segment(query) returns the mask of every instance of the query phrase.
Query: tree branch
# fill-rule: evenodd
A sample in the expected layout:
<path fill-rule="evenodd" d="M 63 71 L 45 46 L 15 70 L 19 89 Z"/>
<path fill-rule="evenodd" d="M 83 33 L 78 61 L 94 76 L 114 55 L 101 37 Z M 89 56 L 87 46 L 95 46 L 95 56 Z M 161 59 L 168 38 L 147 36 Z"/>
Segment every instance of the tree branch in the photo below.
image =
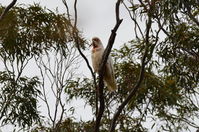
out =
<path fill-rule="evenodd" d="M 145 61 L 147 54 L 146 50 L 145 53 L 142 59 L 142 63 L 141 61 L 142 64 L 139 76 L 139 78 L 136 84 L 132 90 L 131 89 L 130 93 L 124 101 L 118 108 L 117 112 L 115 113 L 111 123 L 111 126 L 109 131 L 112 132 L 115 130 L 116 122 L 119 116 L 123 109 L 136 93 L 141 84 L 142 81 L 144 77 L 145 66 L 146 64 L 145 65 Z"/>
<path fill-rule="evenodd" d="M 14 0 L 5 8 L 0 17 L 0 21 L 1 21 L 12 7 L 16 4 L 17 0 Z"/>
<path fill-rule="evenodd" d="M 90 65 L 88 60 L 81 50 L 80 48 L 78 36 L 78 32 L 76 31 L 77 27 L 77 0 L 75 0 L 74 6 L 75 12 L 75 18 L 74 29 L 74 33 L 76 45 L 79 52 L 81 56 L 82 56 L 86 63 L 88 68 L 89 68 L 90 71 L 94 80 L 94 84 L 96 88 L 97 87 L 95 75 L 93 71 L 91 66 Z"/>
<path fill-rule="evenodd" d="M 99 129 L 101 120 L 104 110 L 105 106 L 104 101 L 104 96 L 103 91 L 104 87 L 103 78 L 105 71 L 105 65 L 107 61 L 108 57 L 110 53 L 115 40 L 116 34 L 117 31 L 119 27 L 123 20 L 121 18 L 120 20 L 119 13 L 119 8 L 121 1 L 122 0 L 118 0 L 116 3 L 115 9 L 116 17 L 116 24 L 112 31 L 111 30 L 111 34 L 109 38 L 107 46 L 105 50 L 100 64 L 99 75 L 99 85 L 98 83 L 99 89 L 98 88 L 99 92 L 99 99 L 100 103 L 99 112 L 98 112 L 96 121 L 95 126 L 95 132 L 99 132 Z"/>
<path fill-rule="evenodd" d="M 132 89 L 127 97 L 118 108 L 114 115 L 112 120 L 111 125 L 109 132 L 113 132 L 114 131 L 116 126 L 116 122 L 120 114 L 124 108 L 132 98 L 133 97 L 135 96 L 144 78 L 145 67 L 147 63 L 146 64 L 146 59 L 148 54 L 149 44 L 149 35 L 152 23 L 152 21 L 151 14 L 153 13 L 149 13 L 148 16 L 148 22 L 146 24 L 146 28 L 145 41 L 146 45 L 144 54 L 141 61 L 141 67 L 140 71 L 139 78 L 133 89 Z M 151 10 L 149 12 L 153 9 L 151 6 Z"/>
<path fill-rule="evenodd" d="M 62 1 L 66 8 L 67 14 L 67 16 L 70 22 L 71 22 L 69 9 L 68 5 L 66 1 L 67 0 L 62 0 Z"/>
<path fill-rule="evenodd" d="M 75 0 L 74 4 L 75 16 L 75 20 L 74 24 L 73 35 L 75 39 L 76 46 L 78 50 L 78 51 L 82 57 L 85 61 L 87 65 L 87 67 L 88 67 L 90 71 L 94 81 L 94 85 L 96 93 L 96 115 L 98 112 L 98 92 L 97 88 L 98 89 L 96 81 L 96 78 L 91 66 L 90 65 L 88 60 L 81 50 L 78 37 L 77 24 L 77 0 Z"/>
<path fill-rule="evenodd" d="M 90 71 L 94 80 L 94 84 L 96 88 L 97 87 L 95 75 L 93 71 L 91 66 L 90 65 L 88 60 L 81 50 L 80 47 L 78 36 L 77 27 L 77 0 L 75 0 L 74 6 L 75 12 L 75 18 L 74 29 L 73 33 L 75 37 L 75 40 L 76 46 L 81 56 L 82 56 L 86 63 L 88 68 L 89 68 Z"/>
<path fill-rule="evenodd" d="M 132 21 L 134 22 L 135 26 L 134 30 L 135 30 L 136 37 L 138 38 L 138 35 L 137 35 L 137 27 L 138 27 L 138 29 L 142 37 L 144 38 L 144 34 L 143 34 L 141 27 L 139 25 L 135 17 L 132 16 L 132 14 L 131 14 L 131 10 L 128 9 L 127 5 L 125 4 L 124 0 L 122 3 L 123 3 L 124 6 L 126 9 L 127 10 Z M 133 3 L 130 3 L 133 4 Z M 134 14 L 135 14 L 135 13 Z M 135 15 L 134 16 L 135 16 Z"/>

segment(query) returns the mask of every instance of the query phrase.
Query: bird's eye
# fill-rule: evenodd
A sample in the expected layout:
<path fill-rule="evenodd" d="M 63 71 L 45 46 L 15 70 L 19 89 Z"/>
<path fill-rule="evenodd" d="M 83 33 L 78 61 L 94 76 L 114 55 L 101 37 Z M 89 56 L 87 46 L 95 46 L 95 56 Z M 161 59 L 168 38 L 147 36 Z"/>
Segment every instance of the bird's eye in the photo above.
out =
<path fill-rule="evenodd" d="M 93 38 L 93 40 L 99 42 L 99 39 L 97 38 Z"/>

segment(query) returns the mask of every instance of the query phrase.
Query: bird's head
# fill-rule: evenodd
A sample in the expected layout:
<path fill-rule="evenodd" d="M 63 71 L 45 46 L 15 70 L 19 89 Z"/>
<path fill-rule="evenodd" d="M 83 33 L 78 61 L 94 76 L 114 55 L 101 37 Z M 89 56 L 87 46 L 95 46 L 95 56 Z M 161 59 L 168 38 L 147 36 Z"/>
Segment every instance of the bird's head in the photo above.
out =
<path fill-rule="evenodd" d="M 101 40 L 97 37 L 93 37 L 92 40 L 92 45 L 94 49 L 97 48 L 103 47 Z"/>

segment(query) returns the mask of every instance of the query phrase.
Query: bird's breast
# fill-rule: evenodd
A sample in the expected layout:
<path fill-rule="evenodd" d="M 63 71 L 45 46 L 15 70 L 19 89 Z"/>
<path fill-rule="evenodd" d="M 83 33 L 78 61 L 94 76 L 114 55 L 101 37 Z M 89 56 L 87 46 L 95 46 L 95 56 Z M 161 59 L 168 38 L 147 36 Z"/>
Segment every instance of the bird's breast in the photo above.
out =
<path fill-rule="evenodd" d="M 92 52 L 92 61 L 93 67 L 96 72 L 98 72 L 100 63 L 102 58 L 103 52 L 103 50 L 92 50 L 95 52 Z"/>

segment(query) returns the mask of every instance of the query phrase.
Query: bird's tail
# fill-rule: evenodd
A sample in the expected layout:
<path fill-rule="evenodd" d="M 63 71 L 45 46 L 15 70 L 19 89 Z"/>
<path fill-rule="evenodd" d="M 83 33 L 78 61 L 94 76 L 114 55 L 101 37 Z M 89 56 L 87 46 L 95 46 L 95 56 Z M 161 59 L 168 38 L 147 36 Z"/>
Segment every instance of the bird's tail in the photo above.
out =
<path fill-rule="evenodd" d="M 114 77 L 112 78 L 108 77 L 110 78 L 105 77 L 104 80 L 106 84 L 109 91 L 114 92 L 117 88 L 116 81 Z"/>

